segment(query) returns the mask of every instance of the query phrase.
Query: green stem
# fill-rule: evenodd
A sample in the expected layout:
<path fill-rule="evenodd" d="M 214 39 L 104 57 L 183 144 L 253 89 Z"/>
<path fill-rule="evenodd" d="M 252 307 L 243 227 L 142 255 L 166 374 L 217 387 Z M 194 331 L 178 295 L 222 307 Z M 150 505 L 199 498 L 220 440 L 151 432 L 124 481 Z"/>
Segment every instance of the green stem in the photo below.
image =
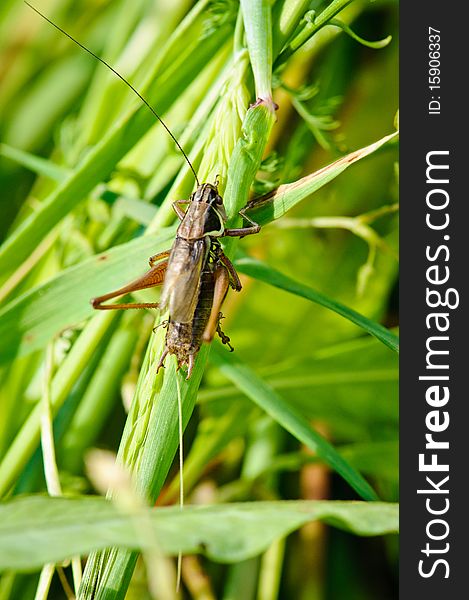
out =
<path fill-rule="evenodd" d="M 287 48 L 281 53 L 277 61 L 277 65 L 283 63 L 316 33 L 347 6 L 355 0 L 333 0 L 317 17 L 306 19 L 303 28 L 291 42 Z M 314 15 L 313 11 L 310 11 L 309 15 Z"/>

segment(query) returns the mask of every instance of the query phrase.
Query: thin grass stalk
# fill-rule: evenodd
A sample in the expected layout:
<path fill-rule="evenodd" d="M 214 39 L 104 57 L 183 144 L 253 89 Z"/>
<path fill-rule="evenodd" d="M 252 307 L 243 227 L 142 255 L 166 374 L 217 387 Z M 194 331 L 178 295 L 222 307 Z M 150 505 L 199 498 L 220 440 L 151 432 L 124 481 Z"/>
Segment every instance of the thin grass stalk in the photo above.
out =
<path fill-rule="evenodd" d="M 257 596 L 257 600 L 277 600 L 279 596 L 283 562 L 284 560 L 286 543 L 285 538 L 281 538 L 272 543 L 272 544 L 262 557 L 259 573 L 259 578 Z"/>
<path fill-rule="evenodd" d="M 242 433 L 249 420 L 250 415 L 246 415 L 246 407 L 241 404 L 232 404 L 223 416 L 216 419 L 208 418 L 203 421 L 199 427 L 197 437 L 192 446 L 189 454 L 186 458 L 184 466 L 184 486 L 187 494 L 200 478 L 207 464 L 223 451 L 232 439 Z M 166 490 L 162 499 L 164 504 L 172 503 L 177 499 L 180 488 L 179 479 L 175 477 Z M 200 393 L 197 400 L 200 402 Z"/>
<path fill-rule="evenodd" d="M 52 421 L 51 396 L 51 384 L 53 365 L 53 342 L 51 342 L 46 349 L 46 355 L 44 369 L 44 374 L 43 397 L 41 409 L 41 443 L 43 458 L 46 485 L 49 495 L 54 496 L 60 496 L 62 492 L 60 484 L 55 451 Z M 49 563 L 42 568 L 36 593 L 35 600 L 46 600 L 48 596 L 50 587 L 55 570 L 55 564 Z"/>
<path fill-rule="evenodd" d="M 62 496 L 62 488 L 59 477 L 59 473 L 57 463 L 53 427 L 53 418 L 51 392 L 52 377 L 54 365 L 54 340 L 47 346 L 44 368 L 44 377 L 42 407 L 41 422 L 41 444 L 46 485 L 49 496 Z M 46 564 L 42 569 L 36 594 L 35 600 L 47 599 L 50 586 L 55 569 L 55 564 Z M 78 589 L 81 579 L 81 564 L 80 557 L 72 557 L 72 567 L 75 585 L 75 589 Z"/>
<path fill-rule="evenodd" d="M 277 66 L 283 63 L 295 52 L 338 14 L 350 4 L 358 0 L 334 0 L 329 4 L 316 16 L 314 11 L 310 11 L 307 18 L 304 20 L 302 29 L 294 38 L 286 49 L 278 56 Z"/>

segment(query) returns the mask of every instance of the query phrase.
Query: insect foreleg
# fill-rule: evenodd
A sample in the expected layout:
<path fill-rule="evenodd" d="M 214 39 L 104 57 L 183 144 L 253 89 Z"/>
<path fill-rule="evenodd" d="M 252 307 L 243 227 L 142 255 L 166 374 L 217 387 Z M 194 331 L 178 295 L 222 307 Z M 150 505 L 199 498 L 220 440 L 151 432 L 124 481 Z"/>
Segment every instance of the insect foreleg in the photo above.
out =
<path fill-rule="evenodd" d="M 245 209 L 241 209 L 238 214 L 246 221 L 251 224 L 249 227 L 245 227 L 232 229 L 225 229 L 224 236 L 235 237 L 246 237 L 244 236 L 255 234 L 259 232 L 261 228 L 260 225 L 255 222 L 249 217 L 245 214 Z"/>
<path fill-rule="evenodd" d="M 178 217 L 181 221 L 184 219 L 185 213 L 180 207 L 180 205 L 187 205 L 191 202 L 188 200 L 177 200 L 179 201 L 174 201 L 172 204 L 173 209 L 176 213 Z"/>

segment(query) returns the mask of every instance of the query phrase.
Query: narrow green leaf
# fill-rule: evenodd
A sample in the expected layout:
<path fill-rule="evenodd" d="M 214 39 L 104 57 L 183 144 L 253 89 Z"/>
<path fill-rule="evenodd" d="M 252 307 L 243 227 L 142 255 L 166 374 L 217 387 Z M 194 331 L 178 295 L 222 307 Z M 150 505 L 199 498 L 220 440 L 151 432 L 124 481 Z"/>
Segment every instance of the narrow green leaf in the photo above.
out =
<path fill-rule="evenodd" d="M 297 204 L 334 179 L 353 164 L 371 154 L 388 142 L 397 138 L 399 132 L 395 132 L 370 145 L 357 150 L 314 172 L 292 183 L 282 185 L 265 196 L 252 200 L 248 205 L 250 214 L 255 221 L 262 225 L 270 222 L 281 217 L 289 210 Z"/>
<path fill-rule="evenodd" d="M 240 1 L 250 59 L 254 75 L 257 98 L 265 100 L 272 105 L 272 88 L 271 84 L 272 78 L 272 23 L 271 6 L 272 2 L 269 0 L 242 0 Z"/>
<path fill-rule="evenodd" d="M 306 285 L 302 284 L 279 272 L 262 262 L 252 258 L 247 257 L 239 259 L 236 263 L 238 270 L 254 278 L 294 294 L 302 297 L 331 310 L 351 321 L 375 337 L 387 346 L 396 352 L 399 352 L 399 340 L 397 336 L 378 323 L 367 318 L 353 310 Z"/>
<path fill-rule="evenodd" d="M 96 497 L 54 498 L 31 496 L 13 500 L 0 506 L 0 570 L 27 570 L 36 569 L 47 563 L 59 562 L 74 555 L 82 555 L 110 545 L 131 549 L 146 548 L 153 549 L 154 539 L 162 552 L 169 555 L 201 553 L 219 562 L 237 562 L 261 553 L 275 540 L 286 535 L 308 522 L 319 520 L 360 536 L 374 536 L 398 532 L 398 508 L 396 504 L 378 502 L 288 501 L 256 502 L 187 507 L 183 510 L 177 507 L 149 509 L 146 516 L 153 526 L 152 534 L 144 537 L 137 534 L 136 521 L 139 517 L 139 513 L 127 514 L 119 511 L 111 502 Z"/>
<path fill-rule="evenodd" d="M 10 159 L 20 165 L 29 169 L 37 174 L 58 182 L 63 181 L 69 173 L 69 170 L 59 166 L 51 161 L 35 155 L 2 143 L 0 146 L 0 155 Z"/>
<path fill-rule="evenodd" d="M 347 463 L 327 440 L 311 427 L 307 420 L 291 406 L 285 402 L 277 392 L 254 373 L 248 366 L 241 362 L 238 356 L 228 355 L 225 350 L 214 344 L 211 355 L 211 359 L 226 377 L 245 394 L 295 437 L 311 449 L 335 471 L 342 476 L 357 493 L 365 500 L 377 500 L 376 493 L 358 472 Z"/>

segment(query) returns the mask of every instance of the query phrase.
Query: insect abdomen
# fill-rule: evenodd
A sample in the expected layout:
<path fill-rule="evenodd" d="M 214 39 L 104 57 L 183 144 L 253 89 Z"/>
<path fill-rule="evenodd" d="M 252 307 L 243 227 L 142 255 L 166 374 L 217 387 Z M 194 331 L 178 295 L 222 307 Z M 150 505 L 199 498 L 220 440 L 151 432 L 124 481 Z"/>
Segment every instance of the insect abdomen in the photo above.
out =
<path fill-rule="evenodd" d="M 202 337 L 208 322 L 212 309 L 215 283 L 214 278 L 214 273 L 210 271 L 204 271 L 201 276 L 199 296 L 192 324 L 192 328 L 191 353 L 196 353 L 200 348 L 202 341 Z"/>
<path fill-rule="evenodd" d="M 208 322 L 211 312 L 213 300 L 214 288 L 214 273 L 208 270 L 201 273 L 198 299 L 193 318 L 190 323 L 183 323 L 170 318 L 166 339 L 166 346 L 170 354 L 175 354 L 179 365 L 188 364 L 189 357 L 197 354 L 202 343 L 202 337 Z"/>

